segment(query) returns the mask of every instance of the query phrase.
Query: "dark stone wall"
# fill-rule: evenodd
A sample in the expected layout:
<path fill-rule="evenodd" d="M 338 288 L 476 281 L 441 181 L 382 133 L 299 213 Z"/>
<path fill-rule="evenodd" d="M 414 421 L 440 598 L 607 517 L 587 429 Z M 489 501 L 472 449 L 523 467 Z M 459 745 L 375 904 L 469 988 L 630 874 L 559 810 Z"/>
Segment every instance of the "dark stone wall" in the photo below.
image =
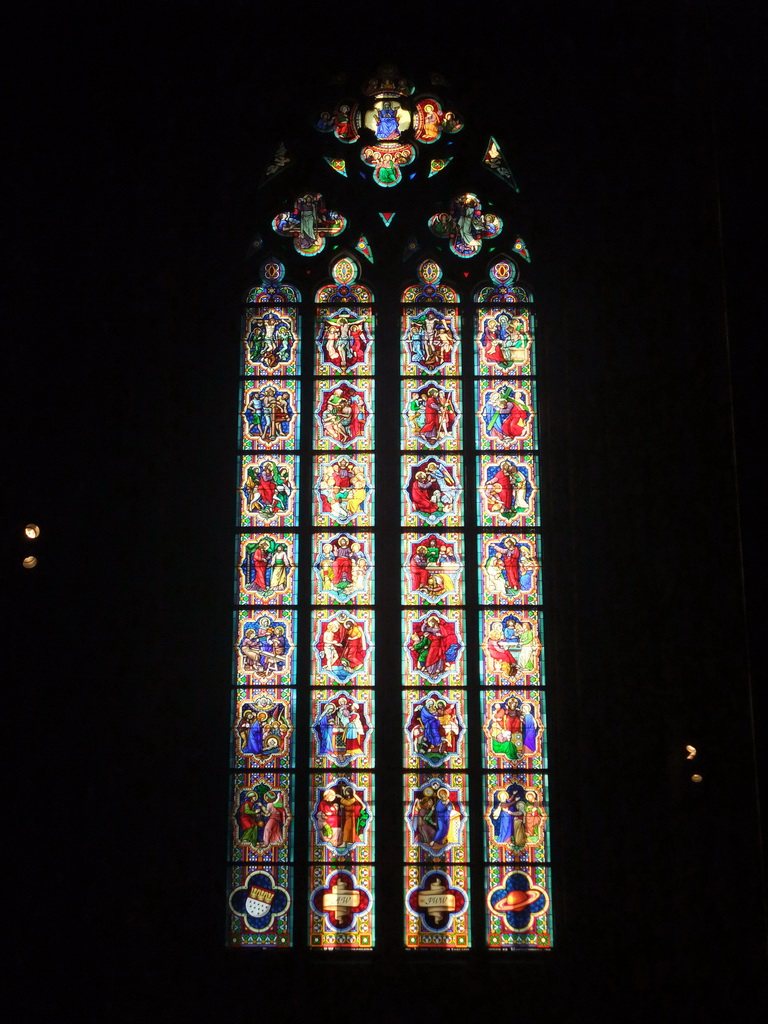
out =
<path fill-rule="evenodd" d="M 3 541 L 12 594 L 6 751 L 10 762 L 10 914 L 20 1001 L 98 1009 L 113 1020 L 204 1020 L 281 1011 L 291 1020 L 356 1004 L 365 1015 L 524 1007 L 525 1016 L 609 1005 L 630 1019 L 660 1005 L 692 1010 L 748 1008 L 757 998 L 765 948 L 742 550 L 746 542 L 750 620 L 759 631 L 756 488 L 757 333 L 752 173 L 748 137 L 756 75 L 749 60 L 763 26 L 757 13 L 736 24 L 719 11 L 682 1 L 567 13 L 484 10 L 470 27 L 429 11 L 420 31 L 386 13 L 264 12 L 244 4 L 133 6 L 108 12 L 87 3 L 17 14 L 8 37 L 13 78 L 11 179 L 6 187 L 9 491 Z M 514 225 L 531 246 L 539 321 L 553 819 L 558 948 L 541 958 L 414 960 L 376 956 L 372 965 L 225 953 L 222 905 L 230 642 L 231 494 L 239 296 L 254 269 L 244 259 L 264 201 L 256 187 L 277 140 L 305 137 L 321 85 L 339 68 L 355 83 L 388 56 L 421 81 L 434 68 L 452 80 L 459 108 L 501 138 L 521 189 Z M 18 527 L 29 520 L 41 523 L 37 570 L 22 573 Z M 685 744 L 697 746 L 703 783 L 691 784 Z"/>

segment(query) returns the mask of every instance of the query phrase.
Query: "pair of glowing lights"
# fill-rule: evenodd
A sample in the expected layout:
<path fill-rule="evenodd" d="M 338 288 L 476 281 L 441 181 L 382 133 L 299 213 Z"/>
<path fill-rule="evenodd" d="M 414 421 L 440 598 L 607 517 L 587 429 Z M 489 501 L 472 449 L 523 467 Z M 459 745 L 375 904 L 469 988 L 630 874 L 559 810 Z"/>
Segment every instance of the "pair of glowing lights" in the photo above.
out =
<path fill-rule="evenodd" d="M 40 529 L 38 525 L 34 524 L 27 524 L 24 529 L 24 535 L 26 539 L 33 540 L 40 536 Z M 22 562 L 23 567 L 27 569 L 32 569 L 37 565 L 38 559 L 33 555 L 26 555 Z"/>

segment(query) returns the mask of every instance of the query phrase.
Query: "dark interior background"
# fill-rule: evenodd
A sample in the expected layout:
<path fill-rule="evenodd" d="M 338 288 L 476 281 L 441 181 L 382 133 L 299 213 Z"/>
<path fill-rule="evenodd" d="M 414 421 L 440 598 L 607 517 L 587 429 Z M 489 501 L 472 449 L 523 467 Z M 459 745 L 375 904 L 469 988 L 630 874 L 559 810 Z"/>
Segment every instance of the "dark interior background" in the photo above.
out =
<path fill-rule="evenodd" d="M 715 1016 L 756 1005 L 765 971 L 765 901 L 760 862 L 754 738 L 764 766 L 765 694 L 749 687 L 749 628 L 759 638 L 763 624 L 760 477 L 763 342 L 757 319 L 764 264 L 758 193 L 763 8 L 669 0 L 626 5 L 483 5 L 459 17 L 431 8 L 396 11 L 220 3 L 31 4 L 9 16 L 4 34 L 9 165 L 4 192 L 7 499 L 3 514 L 4 574 L 10 585 L 5 731 L 7 934 L 18 1005 L 98 1012 L 109 1020 L 162 1021 L 309 1015 L 435 1015 L 474 1009 L 529 1017 L 608 1006 L 630 1019 L 660 1005 Z M 487 123 L 502 140 L 519 185 L 520 229 L 531 248 L 543 357 L 540 390 L 545 450 L 550 661 L 549 677 L 557 949 L 542 957 L 340 960 L 224 951 L 233 454 L 240 295 L 257 268 L 244 260 L 258 223 L 258 183 L 279 139 L 306 134 L 318 92 L 335 72 L 347 73 L 352 86 L 387 58 L 423 84 L 434 69 L 452 81 L 463 113 Z M 41 524 L 35 571 L 20 569 L 27 521 Z M 691 784 L 685 744 L 696 745 L 702 784 Z"/>

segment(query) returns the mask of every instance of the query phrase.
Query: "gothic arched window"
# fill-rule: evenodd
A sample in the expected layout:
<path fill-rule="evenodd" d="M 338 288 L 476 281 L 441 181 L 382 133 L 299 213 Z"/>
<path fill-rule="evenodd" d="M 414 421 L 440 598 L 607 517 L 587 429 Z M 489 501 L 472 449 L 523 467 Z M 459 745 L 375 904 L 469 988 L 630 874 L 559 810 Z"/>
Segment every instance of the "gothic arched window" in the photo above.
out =
<path fill-rule="evenodd" d="M 552 943 L 544 680 L 538 446 L 533 303 L 521 272 L 530 256 L 513 227 L 516 185 L 496 138 L 479 137 L 431 91 L 420 94 L 391 67 L 368 80 L 361 97 L 342 100 L 317 115 L 316 160 L 300 164 L 282 144 L 266 175 L 261 233 L 255 244 L 261 275 L 247 295 L 243 316 L 229 899 L 231 946 L 370 950 L 377 944 L 415 949 L 548 948 Z"/>

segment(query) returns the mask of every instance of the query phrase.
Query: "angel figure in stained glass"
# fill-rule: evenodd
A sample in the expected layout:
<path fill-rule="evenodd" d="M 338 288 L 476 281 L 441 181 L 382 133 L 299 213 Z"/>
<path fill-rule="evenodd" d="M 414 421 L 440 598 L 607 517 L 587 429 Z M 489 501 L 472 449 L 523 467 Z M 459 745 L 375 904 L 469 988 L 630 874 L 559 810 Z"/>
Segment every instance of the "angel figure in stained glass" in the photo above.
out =
<path fill-rule="evenodd" d="M 427 460 L 412 467 L 409 481 L 406 487 L 406 492 L 415 513 L 421 518 L 431 523 L 437 523 L 453 509 L 459 490 L 451 467 L 441 460 L 435 458 Z"/>
<path fill-rule="evenodd" d="M 491 238 L 499 234 L 503 226 L 501 219 L 496 214 L 481 214 L 482 207 L 479 199 L 475 194 L 467 193 L 452 199 L 450 212 L 442 212 L 432 217 L 429 222 L 430 230 L 439 237 L 448 237 L 451 250 L 457 255 L 464 258 L 471 257 L 480 252 L 484 239 Z"/>
<path fill-rule="evenodd" d="M 468 194 L 457 200 L 454 209 L 456 224 L 460 239 L 468 249 L 475 247 L 475 218 L 479 215 L 480 205 L 476 198 Z"/>
<path fill-rule="evenodd" d="M 313 194 L 308 194 L 299 198 L 296 203 L 296 210 L 299 216 L 300 232 L 300 238 L 311 244 L 317 242 L 318 210 L 318 197 Z"/>
<path fill-rule="evenodd" d="M 265 696 L 243 705 L 236 729 L 240 742 L 241 752 L 246 755 L 262 758 L 272 757 L 284 753 L 291 728 L 285 705 L 280 702 L 275 702 Z"/>
<path fill-rule="evenodd" d="M 366 146 L 361 150 L 361 161 L 367 165 L 374 168 L 374 181 L 382 187 L 391 187 L 397 185 L 402 179 L 402 173 L 401 168 L 412 163 L 416 155 L 415 147 L 409 143 L 385 142 L 378 145 Z"/>

